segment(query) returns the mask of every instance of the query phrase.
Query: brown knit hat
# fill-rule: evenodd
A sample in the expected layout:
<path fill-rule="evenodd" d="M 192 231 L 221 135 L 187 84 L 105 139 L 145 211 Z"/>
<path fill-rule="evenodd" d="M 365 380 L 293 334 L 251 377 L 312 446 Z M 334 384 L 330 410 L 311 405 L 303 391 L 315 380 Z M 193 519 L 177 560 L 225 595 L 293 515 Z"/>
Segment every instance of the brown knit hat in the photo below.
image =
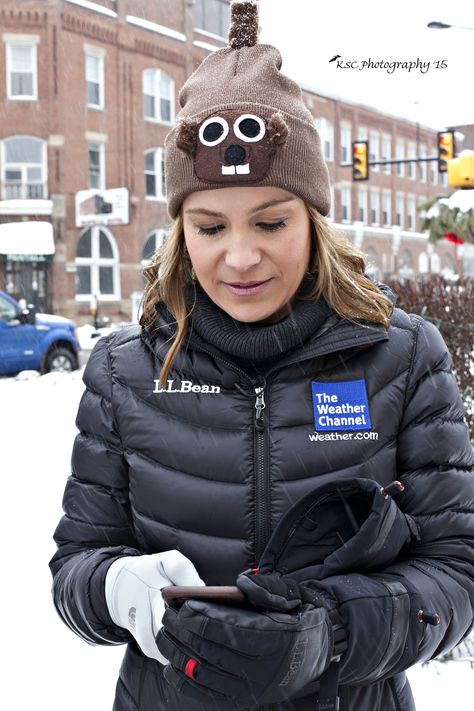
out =
<path fill-rule="evenodd" d="M 257 43 L 258 25 L 258 9 L 254 0 L 234 0 L 231 7 L 231 23 L 228 46 L 209 55 L 188 79 L 178 95 L 181 109 L 177 117 L 177 124 L 166 137 L 166 178 L 168 210 L 171 217 L 175 218 L 185 197 L 195 191 L 237 186 L 277 186 L 297 195 L 326 216 L 330 207 L 329 177 L 312 115 L 304 105 L 300 86 L 279 71 L 282 63 L 280 52 L 272 46 Z"/>

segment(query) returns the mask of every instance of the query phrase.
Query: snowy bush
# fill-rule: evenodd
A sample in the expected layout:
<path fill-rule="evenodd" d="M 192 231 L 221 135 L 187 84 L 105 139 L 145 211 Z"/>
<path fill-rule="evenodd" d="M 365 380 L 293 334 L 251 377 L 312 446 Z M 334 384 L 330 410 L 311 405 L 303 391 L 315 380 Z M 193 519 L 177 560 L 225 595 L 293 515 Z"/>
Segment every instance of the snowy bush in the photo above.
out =
<path fill-rule="evenodd" d="M 439 275 L 432 275 L 414 280 L 392 281 L 388 283 L 397 297 L 397 306 L 410 313 L 418 314 L 437 325 L 452 355 L 454 370 L 463 400 L 471 439 L 474 444 L 474 393 L 472 384 L 474 373 L 474 280 L 469 278 L 459 279 L 455 282 L 449 281 Z"/>

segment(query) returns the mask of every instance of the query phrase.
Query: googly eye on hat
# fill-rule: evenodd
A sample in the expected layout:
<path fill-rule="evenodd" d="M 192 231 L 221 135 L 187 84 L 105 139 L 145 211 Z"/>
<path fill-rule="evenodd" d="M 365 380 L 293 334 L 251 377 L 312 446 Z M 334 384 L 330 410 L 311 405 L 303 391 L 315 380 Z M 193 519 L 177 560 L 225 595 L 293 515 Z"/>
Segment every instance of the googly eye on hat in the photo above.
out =
<path fill-rule="evenodd" d="M 278 50 L 270 45 L 258 43 L 258 3 L 254 0 L 234 0 L 231 5 L 231 21 L 227 46 L 209 55 L 186 81 L 179 94 L 180 109 L 175 125 L 166 138 L 166 188 L 169 215 L 175 218 L 184 199 L 192 192 L 234 186 L 277 186 L 296 194 L 325 216 L 330 210 L 329 177 L 312 115 L 305 105 L 300 87 L 292 80 L 281 73 L 282 58 Z"/>

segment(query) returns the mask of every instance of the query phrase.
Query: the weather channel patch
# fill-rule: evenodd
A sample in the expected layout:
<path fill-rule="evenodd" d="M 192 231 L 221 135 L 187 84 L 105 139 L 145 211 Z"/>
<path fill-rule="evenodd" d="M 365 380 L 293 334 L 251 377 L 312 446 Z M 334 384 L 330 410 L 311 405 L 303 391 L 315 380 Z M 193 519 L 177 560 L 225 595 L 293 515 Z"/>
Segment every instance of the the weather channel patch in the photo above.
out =
<path fill-rule="evenodd" d="M 358 430 L 366 430 L 371 428 L 371 424 L 365 380 L 327 383 L 312 381 L 312 390 L 315 425 L 316 431 Z"/>

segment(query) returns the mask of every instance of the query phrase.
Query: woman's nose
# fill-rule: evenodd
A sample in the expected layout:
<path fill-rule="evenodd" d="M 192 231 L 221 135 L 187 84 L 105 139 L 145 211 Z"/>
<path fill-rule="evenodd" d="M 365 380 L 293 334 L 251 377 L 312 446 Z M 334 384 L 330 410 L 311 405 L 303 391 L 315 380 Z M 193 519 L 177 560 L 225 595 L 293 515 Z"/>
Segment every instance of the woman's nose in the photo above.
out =
<path fill-rule="evenodd" d="M 259 264 L 261 260 L 261 255 L 260 251 L 253 241 L 251 237 L 243 235 L 231 239 L 227 247 L 225 258 L 226 266 L 241 272 L 247 271 Z"/>

